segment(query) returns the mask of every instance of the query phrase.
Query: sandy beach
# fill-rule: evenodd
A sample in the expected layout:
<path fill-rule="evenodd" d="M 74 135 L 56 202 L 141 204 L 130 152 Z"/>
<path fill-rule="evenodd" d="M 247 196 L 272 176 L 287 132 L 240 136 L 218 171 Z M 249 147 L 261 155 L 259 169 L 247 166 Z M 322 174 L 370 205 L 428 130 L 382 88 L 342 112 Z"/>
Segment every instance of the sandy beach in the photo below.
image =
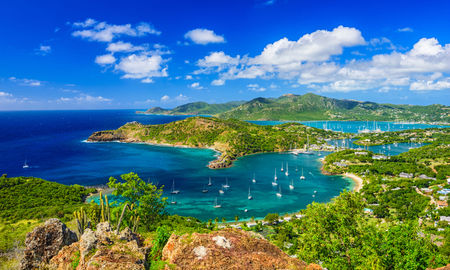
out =
<path fill-rule="evenodd" d="M 355 183 L 354 191 L 359 192 L 361 189 L 363 185 L 363 179 L 360 177 L 354 174 L 350 173 L 344 173 L 343 175 L 347 177 L 352 179 Z"/>

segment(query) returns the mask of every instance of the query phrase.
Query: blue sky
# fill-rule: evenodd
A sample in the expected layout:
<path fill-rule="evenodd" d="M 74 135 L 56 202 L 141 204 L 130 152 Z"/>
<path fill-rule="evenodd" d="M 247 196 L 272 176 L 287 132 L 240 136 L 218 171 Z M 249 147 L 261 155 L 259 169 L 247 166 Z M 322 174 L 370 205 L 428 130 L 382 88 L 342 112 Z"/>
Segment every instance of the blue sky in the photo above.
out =
<path fill-rule="evenodd" d="M 217 103 L 233 100 L 247 100 L 257 97 L 277 97 L 287 93 L 302 94 L 310 92 L 331 97 L 403 104 L 450 104 L 450 1 L 303 1 L 299 0 L 197 1 L 24 1 L 20 0 L 0 2 L 0 110 L 142 108 L 158 106 L 169 108 L 181 104 L 198 100 Z"/>

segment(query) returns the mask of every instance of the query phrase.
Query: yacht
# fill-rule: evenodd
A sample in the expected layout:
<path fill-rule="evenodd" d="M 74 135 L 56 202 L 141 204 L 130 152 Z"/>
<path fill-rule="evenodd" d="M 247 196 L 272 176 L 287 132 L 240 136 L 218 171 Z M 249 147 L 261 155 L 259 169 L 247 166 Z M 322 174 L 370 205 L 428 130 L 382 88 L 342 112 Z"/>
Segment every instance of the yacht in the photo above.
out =
<path fill-rule="evenodd" d="M 253 184 L 254 183 L 256 183 L 255 172 L 252 179 Z"/>
<path fill-rule="evenodd" d="M 222 189 L 220 189 L 219 192 L 219 194 L 224 194 L 224 190 Z"/>
<path fill-rule="evenodd" d="M 212 186 L 211 177 L 209 177 L 209 179 L 208 186 Z"/>
<path fill-rule="evenodd" d="M 253 198 L 250 191 L 250 187 L 249 186 L 248 195 L 248 200 L 252 200 Z"/>
<path fill-rule="evenodd" d="M 217 197 L 215 198 L 215 202 L 213 206 L 215 208 L 221 208 L 221 206 L 222 205 L 218 204 Z"/>
<path fill-rule="evenodd" d="M 302 175 L 300 176 L 300 180 L 304 180 L 305 178 L 303 170 L 303 167 L 302 169 Z"/>
<path fill-rule="evenodd" d="M 283 164 L 284 163 L 282 163 L 280 171 L 283 172 L 284 171 Z"/>
<path fill-rule="evenodd" d="M 291 178 L 291 182 L 289 186 L 290 190 L 293 190 L 294 188 L 293 180 Z"/>
<path fill-rule="evenodd" d="M 274 181 L 275 180 L 276 181 L 277 180 L 276 169 L 275 167 Z"/>
<path fill-rule="evenodd" d="M 288 162 L 286 165 L 286 170 L 285 175 L 288 176 L 289 176 L 288 166 Z"/>
<path fill-rule="evenodd" d="M 204 187 L 206 186 L 203 186 L 202 193 L 207 193 L 209 190 L 206 188 Z"/>
<path fill-rule="evenodd" d="M 227 188 L 225 189 L 230 188 L 230 185 L 228 183 L 228 178 L 226 178 L 226 184 L 222 186 L 224 187 L 222 188 Z"/>
<path fill-rule="evenodd" d="M 179 194 L 180 192 L 180 191 L 175 189 L 174 181 L 173 179 L 172 189 L 171 190 L 171 194 Z"/>
<path fill-rule="evenodd" d="M 281 188 L 281 184 L 279 187 L 279 190 L 276 194 L 277 197 L 282 197 Z"/>
<path fill-rule="evenodd" d="M 172 194 L 171 202 L 169 203 L 173 204 L 177 204 L 177 201 L 175 200 L 173 195 Z"/>
<path fill-rule="evenodd" d="M 29 165 L 27 164 L 27 160 L 25 160 L 23 167 L 25 169 L 29 168 Z"/>

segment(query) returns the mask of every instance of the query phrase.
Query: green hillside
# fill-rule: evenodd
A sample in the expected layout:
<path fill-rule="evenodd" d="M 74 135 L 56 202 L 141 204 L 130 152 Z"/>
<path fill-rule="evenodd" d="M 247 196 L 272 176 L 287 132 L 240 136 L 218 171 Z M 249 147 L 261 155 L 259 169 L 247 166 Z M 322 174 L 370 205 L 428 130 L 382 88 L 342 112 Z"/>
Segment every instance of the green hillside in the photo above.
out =
<path fill-rule="evenodd" d="M 296 146 L 299 148 L 304 146 L 307 141 L 308 134 L 310 144 L 321 144 L 325 143 L 324 139 L 329 138 L 336 138 L 343 135 L 342 134 L 309 127 L 298 123 L 288 123 L 280 125 L 270 126 L 264 126 L 253 124 L 243 121 L 231 119 L 222 119 L 210 117 L 191 117 L 186 119 L 165 124 L 155 125 L 143 125 L 137 122 L 129 123 L 116 130 L 95 132 L 88 139 L 88 141 L 107 141 L 140 142 L 207 148 L 211 148 L 221 152 L 222 154 L 217 161 L 210 163 L 210 168 L 223 168 L 231 165 L 232 161 L 238 157 L 254 153 L 263 152 L 268 152 L 285 151 Z"/>
<path fill-rule="evenodd" d="M 164 109 L 159 107 L 155 107 L 151 108 L 144 112 L 138 112 L 136 113 L 155 114 L 182 115 L 212 115 L 219 114 L 232 109 L 244 103 L 244 101 L 232 101 L 227 103 L 215 104 L 211 104 L 204 102 L 197 102 L 189 103 L 176 107 L 173 109 Z"/>
<path fill-rule="evenodd" d="M 373 102 L 364 102 L 352 100 L 342 100 L 330 98 L 309 93 L 304 95 L 284 95 L 278 98 L 257 98 L 243 104 L 226 112 L 217 115 L 222 118 L 234 118 L 244 120 L 372 120 L 385 121 L 389 120 L 398 121 L 414 121 L 437 122 L 450 122 L 450 107 L 441 105 L 431 105 L 427 106 L 407 105 L 378 104 Z"/>

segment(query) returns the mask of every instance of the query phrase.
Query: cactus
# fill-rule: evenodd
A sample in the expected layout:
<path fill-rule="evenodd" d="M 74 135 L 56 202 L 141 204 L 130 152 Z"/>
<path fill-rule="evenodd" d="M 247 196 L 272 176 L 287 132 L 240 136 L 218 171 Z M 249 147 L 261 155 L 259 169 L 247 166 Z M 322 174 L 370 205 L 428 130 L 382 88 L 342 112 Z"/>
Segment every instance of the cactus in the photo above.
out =
<path fill-rule="evenodd" d="M 105 222 L 106 220 L 109 224 L 110 222 L 110 210 L 109 203 L 107 195 L 105 195 L 105 199 L 103 200 L 102 192 L 100 192 L 100 197 L 101 217 L 101 222 Z"/>
<path fill-rule="evenodd" d="M 77 224 L 77 230 L 80 237 L 84 232 L 85 228 L 89 227 L 88 226 L 88 221 L 86 213 L 83 209 L 83 207 L 81 207 L 80 211 L 76 211 L 74 212 L 74 216 L 76 220 Z"/>
<path fill-rule="evenodd" d="M 118 221 L 116 232 L 116 234 L 119 234 L 120 228 L 122 221 L 125 211 L 128 206 L 128 202 L 126 202 L 124 206 L 120 217 Z"/>

